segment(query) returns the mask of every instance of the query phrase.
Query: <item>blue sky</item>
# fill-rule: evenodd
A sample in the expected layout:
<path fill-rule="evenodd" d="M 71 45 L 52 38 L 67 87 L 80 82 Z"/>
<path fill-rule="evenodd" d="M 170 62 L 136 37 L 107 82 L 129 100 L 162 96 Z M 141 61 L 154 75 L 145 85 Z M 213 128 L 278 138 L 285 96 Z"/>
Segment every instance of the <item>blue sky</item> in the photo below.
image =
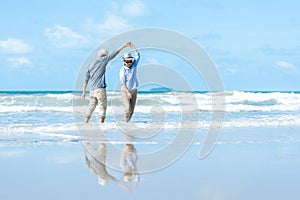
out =
<path fill-rule="evenodd" d="M 72 90 L 77 75 L 81 65 L 94 48 L 103 42 L 120 33 L 138 28 L 153 27 L 168 29 L 181 33 L 197 42 L 207 53 L 215 64 L 219 72 L 226 90 L 300 90 L 300 16 L 299 12 L 300 2 L 295 0 L 278 1 L 264 0 L 241 1 L 201 0 L 185 1 L 167 0 L 163 1 L 151 0 L 105 1 L 96 0 L 88 1 L 29 0 L 25 1 L 11 0 L 1 3 L 0 12 L 0 75 L 0 90 Z M 108 74 L 108 85 L 110 78 L 114 75 Z M 206 90 L 201 86 L 199 90 Z"/>

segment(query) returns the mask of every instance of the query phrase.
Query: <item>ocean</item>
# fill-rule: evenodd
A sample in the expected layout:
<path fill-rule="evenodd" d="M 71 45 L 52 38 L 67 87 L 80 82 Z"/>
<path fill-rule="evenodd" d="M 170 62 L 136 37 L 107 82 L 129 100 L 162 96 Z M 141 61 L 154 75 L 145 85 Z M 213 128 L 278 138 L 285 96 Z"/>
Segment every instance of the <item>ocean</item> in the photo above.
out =
<path fill-rule="evenodd" d="M 88 100 L 85 101 L 81 100 L 81 93 L 70 91 L 1 91 L 0 96 L 0 136 L 1 144 L 34 143 L 50 143 L 78 142 L 80 139 L 78 132 L 78 126 L 84 119 L 84 115 L 88 105 Z M 201 130 L 207 131 L 212 121 L 212 112 L 214 108 L 212 101 L 212 93 L 208 92 L 166 92 L 155 91 L 151 92 L 139 92 L 134 115 L 131 124 L 135 124 L 135 129 L 141 129 L 146 132 L 157 132 L 157 130 L 164 132 L 171 132 L 179 128 L 187 128 L 191 127 Z M 257 91 L 228 91 L 223 93 L 225 96 L 225 104 L 224 121 L 222 127 L 224 129 L 255 127 L 259 128 L 264 127 L 289 127 L 300 126 L 300 91 L 275 91 L 271 92 Z M 118 131 L 123 119 L 123 108 L 120 92 L 107 91 L 108 105 L 106 122 L 101 125 L 102 130 L 109 131 Z M 90 121 L 96 124 L 98 120 L 97 107 Z M 162 134 L 154 139 L 163 141 L 167 134 Z M 190 100 L 192 96 L 195 100 Z"/>

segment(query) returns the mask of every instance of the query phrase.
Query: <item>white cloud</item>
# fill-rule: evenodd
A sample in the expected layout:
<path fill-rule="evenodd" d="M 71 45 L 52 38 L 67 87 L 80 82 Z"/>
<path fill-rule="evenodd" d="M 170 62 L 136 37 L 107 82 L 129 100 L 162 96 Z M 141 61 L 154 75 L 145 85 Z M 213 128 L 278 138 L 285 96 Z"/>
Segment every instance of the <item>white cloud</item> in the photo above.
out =
<path fill-rule="evenodd" d="M 30 66 L 32 64 L 30 60 L 26 58 L 22 57 L 10 57 L 12 58 L 8 58 L 8 61 L 11 65 L 12 66 L 15 68 L 18 68 L 22 66 L 26 65 Z"/>
<path fill-rule="evenodd" d="M 82 35 L 81 35 L 75 32 L 71 29 L 70 28 L 59 25 L 54 25 L 54 26 L 50 28 L 46 28 L 44 32 L 44 35 L 54 42 L 56 44 L 61 47 L 72 47 L 78 45 L 79 42 L 85 39 L 84 38 Z"/>
<path fill-rule="evenodd" d="M 86 31 L 90 34 L 97 34 L 97 35 L 101 34 L 102 36 L 106 33 L 113 34 L 117 32 L 127 30 L 125 29 L 131 28 L 131 26 L 126 19 L 112 13 L 109 13 L 103 22 L 97 22 L 92 18 L 90 17 L 86 19 L 85 24 L 85 31 Z"/>
<path fill-rule="evenodd" d="M 278 67 L 292 71 L 298 71 L 298 69 L 292 64 L 288 62 L 284 61 L 280 61 L 276 62 L 276 64 Z"/>
<path fill-rule="evenodd" d="M 111 31 L 118 30 L 123 30 L 128 28 L 131 27 L 126 19 L 122 17 L 116 15 L 112 13 L 110 13 L 107 17 L 103 24 L 100 24 L 99 27 L 100 29 L 105 30 L 113 30 Z"/>
<path fill-rule="evenodd" d="M 127 3 L 123 5 L 122 9 L 123 13 L 129 16 L 139 16 L 144 14 L 148 12 L 147 6 L 141 1 L 139 0 L 133 0 L 129 2 L 127 2 Z"/>
<path fill-rule="evenodd" d="M 15 54 L 22 53 L 26 53 L 30 51 L 30 49 L 29 45 L 25 43 L 21 40 L 20 39 L 8 38 L 8 39 L 4 41 L 0 41 L 0 53 L 17 53 Z"/>
<path fill-rule="evenodd" d="M 134 26 L 130 23 L 131 18 L 133 23 L 135 20 L 130 17 L 134 17 L 143 15 L 148 12 L 148 8 L 147 7 L 142 1 L 138 0 L 133 0 L 121 5 L 121 4 L 112 1 L 111 8 L 106 14 L 103 21 L 101 22 L 95 22 L 93 18 L 87 18 L 86 22 L 85 23 L 85 30 L 93 34 L 97 33 L 97 34 L 105 32 L 115 32 L 124 31 L 133 27 Z"/>

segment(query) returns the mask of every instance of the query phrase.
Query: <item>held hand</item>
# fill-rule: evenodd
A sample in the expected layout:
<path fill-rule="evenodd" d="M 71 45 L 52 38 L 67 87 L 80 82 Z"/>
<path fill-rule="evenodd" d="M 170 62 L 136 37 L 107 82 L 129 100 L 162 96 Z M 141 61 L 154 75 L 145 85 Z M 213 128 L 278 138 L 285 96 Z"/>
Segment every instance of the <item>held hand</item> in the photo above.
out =
<path fill-rule="evenodd" d="M 132 42 L 129 41 L 123 44 L 125 45 L 122 46 L 126 47 L 130 46 L 130 43 Z"/>
<path fill-rule="evenodd" d="M 136 53 L 137 51 L 137 50 L 133 44 L 134 43 L 130 42 L 130 46 Z"/>

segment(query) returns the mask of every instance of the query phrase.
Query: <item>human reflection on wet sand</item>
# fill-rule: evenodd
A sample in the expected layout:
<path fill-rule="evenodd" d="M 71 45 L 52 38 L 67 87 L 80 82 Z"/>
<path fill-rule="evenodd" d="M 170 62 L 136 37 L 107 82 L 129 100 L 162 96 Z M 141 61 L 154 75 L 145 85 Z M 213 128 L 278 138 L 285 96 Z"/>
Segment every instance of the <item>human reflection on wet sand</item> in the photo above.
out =
<path fill-rule="evenodd" d="M 107 169 L 106 159 L 107 153 L 107 145 L 110 145 L 102 142 L 92 144 L 88 142 L 83 142 L 86 148 L 84 152 L 84 159 L 86 163 L 88 168 L 92 173 L 96 175 L 98 180 L 98 185 L 105 186 L 109 180 L 114 182 L 123 189 L 130 193 L 131 193 L 133 189 L 137 186 L 137 184 L 140 180 L 140 176 L 137 169 L 137 161 L 138 159 L 137 152 L 133 144 L 125 143 L 123 148 L 120 152 L 121 156 L 120 163 L 120 169 L 123 173 L 122 177 L 119 179 L 109 173 Z M 88 155 L 89 152 L 89 157 Z"/>
<path fill-rule="evenodd" d="M 120 187 L 128 191 L 129 192 L 128 188 L 124 183 L 113 176 L 107 171 L 105 162 L 106 158 L 106 144 L 102 143 L 99 143 L 98 148 L 96 148 L 91 144 L 89 142 L 85 142 L 84 144 L 86 148 L 84 152 L 84 158 L 86 163 L 89 170 L 96 175 L 98 180 L 98 184 L 102 186 L 106 185 L 107 181 L 111 180 L 112 181 L 116 182 Z M 86 150 L 90 153 L 90 156 L 88 157 Z"/>
<path fill-rule="evenodd" d="M 132 184 L 129 189 L 131 191 L 135 188 L 137 184 L 140 180 L 140 176 L 138 172 L 137 163 L 138 158 L 137 156 L 137 152 L 133 144 L 130 144 L 128 143 L 124 145 L 124 149 L 122 151 L 120 163 L 121 168 L 123 172 L 123 180 L 126 182 L 132 182 Z"/>

